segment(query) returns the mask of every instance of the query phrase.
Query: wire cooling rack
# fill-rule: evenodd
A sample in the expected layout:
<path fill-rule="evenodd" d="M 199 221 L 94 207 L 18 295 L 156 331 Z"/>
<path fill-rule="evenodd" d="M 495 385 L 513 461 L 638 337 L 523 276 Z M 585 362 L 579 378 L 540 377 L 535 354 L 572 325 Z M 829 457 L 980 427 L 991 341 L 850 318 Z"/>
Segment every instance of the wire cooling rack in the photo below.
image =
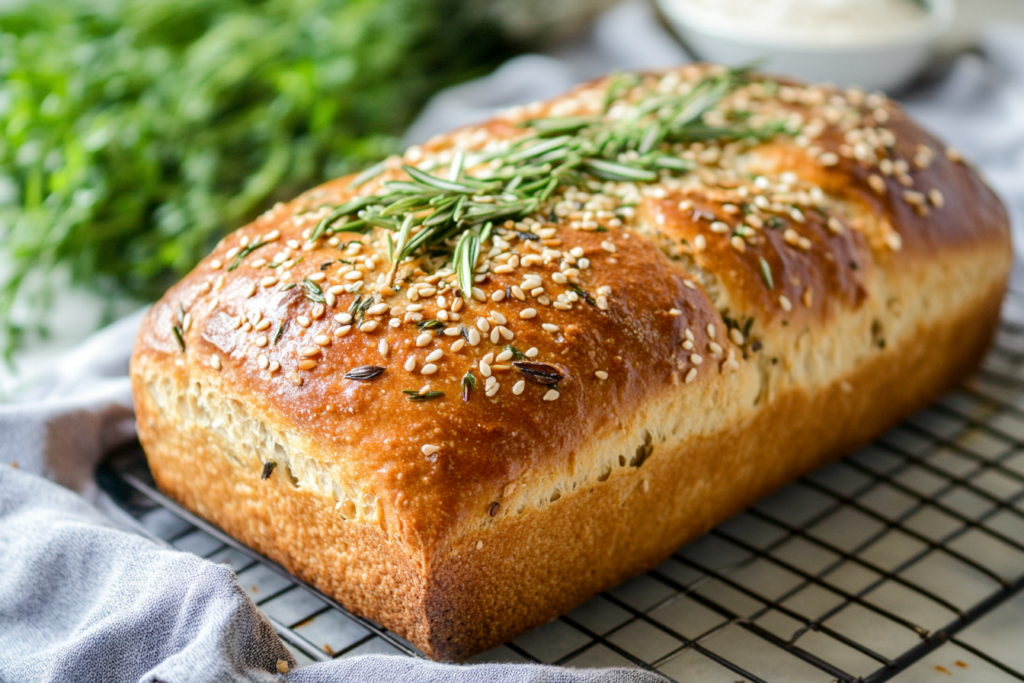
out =
<path fill-rule="evenodd" d="M 674 680 L 706 683 L 939 681 L 1024 681 L 1024 594 L 1018 595 L 1024 586 L 1024 328 L 1004 323 L 983 368 L 962 386 L 862 450 L 791 485 L 686 546 L 660 566 L 588 601 L 577 609 L 472 661 L 530 661 L 577 666 L 632 666 L 657 671 Z M 342 606 L 155 491 L 142 451 L 137 446 L 115 453 L 100 471 L 101 486 L 149 533 L 181 549 L 230 565 L 301 664 L 374 652 L 421 656 L 410 643 L 370 621 L 350 614 Z"/>

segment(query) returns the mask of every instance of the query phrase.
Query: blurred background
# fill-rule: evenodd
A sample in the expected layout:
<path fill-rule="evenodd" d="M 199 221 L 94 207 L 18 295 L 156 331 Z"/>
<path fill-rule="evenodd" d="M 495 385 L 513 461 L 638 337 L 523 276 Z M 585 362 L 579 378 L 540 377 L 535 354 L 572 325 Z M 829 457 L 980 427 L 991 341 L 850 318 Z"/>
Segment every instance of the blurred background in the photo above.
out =
<path fill-rule="evenodd" d="M 515 56 L 533 52 L 560 58 L 588 53 L 595 19 L 617 7 L 615 0 L 3 0 L 0 5 L 0 347 L 9 363 L 0 372 L 0 399 L 25 381 L 14 368 L 31 369 L 96 328 L 156 298 L 185 273 L 224 235 L 273 205 L 321 181 L 356 170 L 401 148 L 404 134 L 436 92 L 488 74 Z M 1024 3 L 1019 0 L 961 0 L 954 12 L 921 35 L 923 62 L 896 91 L 913 94 L 912 84 L 938 78 L 963 52 L 974 50 L 985 27 L 1024 23 Z M 702 58 L 724 58 L 689 34 L 685 6 L 712 0 L 659 0 L 649 17 Z M 613 68 L 637 68 L 614 51 L 565 77 L 573 81 Z M 460 123 L 457 116 L 423 116 L 406 139 L 420 139 L 440 123 Z M 932 0 L 891 0 L 918 5 L 937 16 L 946 3 Z M 847 0 L 781 0 L 783 4 L 841 5 Z M 659 53 L 675 59 L 687 59 L 679 44 Z M 613 40 L 632 40 L 622 27 Z M 505 100 L 517 102 L 517 91 L 508 91 Z M 462 116 L 485 115 L 484 106 Z"/>

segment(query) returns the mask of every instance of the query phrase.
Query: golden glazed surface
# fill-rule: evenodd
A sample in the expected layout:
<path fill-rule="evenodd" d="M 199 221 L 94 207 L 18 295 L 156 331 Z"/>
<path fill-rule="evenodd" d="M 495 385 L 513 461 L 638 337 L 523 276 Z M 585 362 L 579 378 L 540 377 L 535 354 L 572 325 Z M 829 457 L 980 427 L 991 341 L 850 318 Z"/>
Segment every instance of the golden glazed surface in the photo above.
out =
<path fill-rule="evenodd" d="M 750 123 L 784 120 L 788 129 L 772 139 L 678 143 L 667 150 L 696 168 L 648 183 L 596 181 L 556 191 L 551 203 L 524 219 L 499 225 L 476 262 L 473 296 L 463 296 L 445 250 L 392 266 L 381 228 L 364 235 L 341 232 L 307 240 L 320 220 L 353 196 L 382 192 L 382 182 L 405 178 L 401 162 L 442 176 L 457 150 L 495 150 L 532 133 L 522 121 L 603 112 L 610 80 L 602 78 L 551 102 L 526 107 L 411 149 L 382 175 L 352 190 L 350 177 L 332 181 L 272 210 L 232 235 L 149 311 L 138 338 L 131 368 L 141 437 L 158 483 L 170 495 L 361 613 L 401 633 L 433 658 L 462 659 L 544 622 L 610 585 L 659 562 L 677 546 L 801 473 L 864 442 L 954 383 L 979 361 L 994 328 L 1011 258 L 1007 218 L 1002 205 L 971 168 L 881 96 L 758 79 L 732 90 L 704 120 L 710 126 L 742 114 Z M 621 116 L 650 92 L 686 92 L 715 67 L 691 66 L 642 78 L 608 107 L 606 117 Z M 554 386 L 536 383 L 513 364 L 519 355 L 563 376 Z M 384 369 L 366 382 L 344 377 L 363 365 Z M 466 373 L 476 380 L 464 401 Z"/>

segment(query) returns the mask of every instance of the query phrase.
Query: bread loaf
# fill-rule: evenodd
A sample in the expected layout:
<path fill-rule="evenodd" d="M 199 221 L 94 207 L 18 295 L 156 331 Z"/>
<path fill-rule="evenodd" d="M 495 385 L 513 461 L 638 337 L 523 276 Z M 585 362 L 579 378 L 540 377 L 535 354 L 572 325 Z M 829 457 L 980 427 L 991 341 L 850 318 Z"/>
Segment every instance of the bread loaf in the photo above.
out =
<path fill-rule="evenodd" d="M 604 589 L 659 563 L 678 547 L 800 474 L 856 448 L 945 391 L 976 366 L 993 336 L 1012 258 L 1006 211 L 993 193 L 959 155 L 914 124 L 897 105 L 878 94 L 799 84 L 753 73 L 694 65 L 662 73 L 618 75 L 583 85 L 561 98 L 508 111 L 489 122 L 439 137 L 359 176 L 334 180 L 274 208 L 231 235 L 150 310 L 138 335 L 131 369 L 139 433 L 157 483 L 169 496 L 365 616 L 401 634 L 432 658 L 459 661 L 546 622 Z"/>

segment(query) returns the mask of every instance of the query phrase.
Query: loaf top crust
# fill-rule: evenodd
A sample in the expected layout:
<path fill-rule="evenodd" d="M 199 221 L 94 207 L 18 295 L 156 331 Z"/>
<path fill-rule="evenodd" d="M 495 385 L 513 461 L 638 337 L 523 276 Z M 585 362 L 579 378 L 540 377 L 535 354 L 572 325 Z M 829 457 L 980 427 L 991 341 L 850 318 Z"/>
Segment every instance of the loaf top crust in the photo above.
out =
<path fill-rule="evenodd" d="M 482 179 L 494 166 L 472 154 L 528 148 L 539 129 L 532 121 L 585 117 L 620 121 L 657 96 L 685 95 L 732 74 L 716 66 L 692 65 L 662 73 L 613 76 L 588 83 L 553 101 L 515 108 L 482 125 L 456 130 L 386 161 L 376 175 L 336 179 L 275 207 L 228 237 L 150 310 L 140 330 L 132 363 L 137 389 L 170 379 L 182 386 L 202 384 L 268 429 L 287 455 L 261 452 L 252 477 L 290 475 L 298 486 L 317 488 L 352 522 L 374 525 L 430 562 L 489 525 L 534 503 L 516 492 L 546 481 L 608 477 L 583 455 L 600 435 L 628 429 L 649 404 L 671 392 L 697 392 L 712 411 L 743 376 L 791 351 L 799 330 L 826 331 L 840 318 L 876 303 L 881 280 L 897 282 L 901 272 L 978 249 L 1009 253 L 1008 221 L 1001 203 L 971 168 L 882 95 L 807 85 L 756 74 L 741 74 L 699 120 L 691 139 L 659 147 L 690 169 L 664 168 L 653 182 L 580 176 L 579 186 L 561 184 L 529 216 L 497 221 L 475 264 L 473 292 L 463 292 L 451 260 L 457 238 L 393 265 L 387 241 L 399 239 L 399 232 L 344 223 L 333 211 L 353 198 L 385 193 L 388 183 L 410 181 L 406 166 L 446 179 L 461 149 L 465 173 Z M 638 467 L 650 453 L 649 436 L 620 463 Z M 619 159 L 626 166 L 640 155 L 627 152 Z M 573 493 L 557 489 L 545 501 Z"/>

